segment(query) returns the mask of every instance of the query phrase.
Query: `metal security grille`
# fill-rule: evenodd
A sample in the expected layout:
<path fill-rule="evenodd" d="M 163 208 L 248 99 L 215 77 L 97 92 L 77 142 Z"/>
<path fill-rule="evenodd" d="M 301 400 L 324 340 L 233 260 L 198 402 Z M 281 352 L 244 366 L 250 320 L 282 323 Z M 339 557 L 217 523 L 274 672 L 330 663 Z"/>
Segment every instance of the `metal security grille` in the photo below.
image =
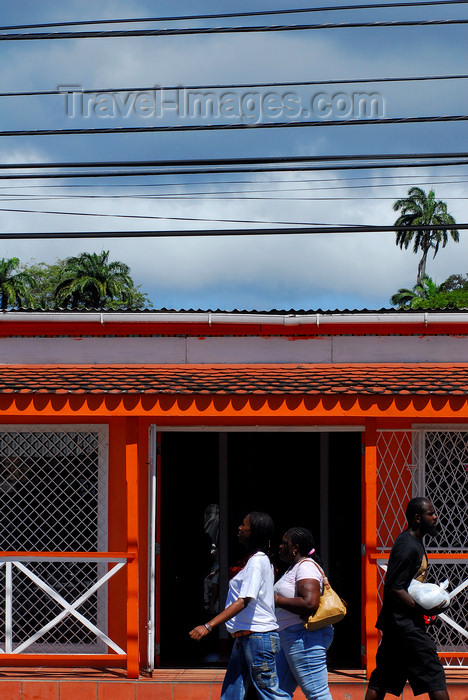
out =
<path fill-rule="evenodd" d="M 0 550 L 22 552 L 102 552 L 107 550 L 107 426 L 0 426 Z M 5 651 L 20 653 L 23 649 L 30 653 L 98 653 L 106 650 L 106 645 L 94 628 L 105 631 L 107 627 L 107 597 L 106 582 L 97 587 L 96 582 L 109 570 L 106 562 L 87 559 L 71 560 L 65 556 L 29 560 L 21 555 L 14 561 L 3 561 L 0 571 L 0 601 L 5 600 L 5 620 L 0 631 L 0 644 Z M 63 614 L 66 605 L 69 609 L 78 599 L 80 603 L 79 612 Z"/>
<path fill-rule="evenodd" d="M 413 442 L 413 436 L 411 431 L 379 431 L 377 442 L 377 538 L 377 547 L 378 551 L 390 549 L 396 536 L 404 529 L 406 520 L 404 510 L 405 504 L 415 492 L 414 487 Z"/>
<path fill-rule="evenodd" d="M 433 550 L 455 552 L 466 551 L 468 539 L 468 432 L 466 427 L 462 430 L 424 430 L 423 437 L 423 444 L 420 449 L 424 454 L 424 463 L 425 467 L 421 474 L 421 489 L 429 493 L 438 513 L 441 527 L 436 541 L 428 539 L 426 544 L 427 548 Z"/>
<path fill-rule="evenodd" d="M 426 548 L 433 553 L 428 579 L 439 583 L 449 578 L 452 601 L 450 609 L 439 617 L 438 624 L 430 628 L 430 633 L 436 641 L 439 652 L 443 654 L 447 665 L 462 665 L 467 662 L 468 638 L 466 615 L 468 607 L 468 561 L 466 550 L 468 539 L 468 426 L 422 426 L 417 429 L 406 431 L 380 431 L 377 443 L 378 464 L 377 469 L 377 504 L 378 518 L 377 549 L 381 552 L 390 549 L 397 534 L 407 526 L 404 511 L 407 501 L 414 496 L 425 495 L 431 499 L 435 506 L 440 519 L 440 533 L 434 538 L 426 537 Z M 379 560 L 379 599 L 382 593 L 385 559 Z"/>

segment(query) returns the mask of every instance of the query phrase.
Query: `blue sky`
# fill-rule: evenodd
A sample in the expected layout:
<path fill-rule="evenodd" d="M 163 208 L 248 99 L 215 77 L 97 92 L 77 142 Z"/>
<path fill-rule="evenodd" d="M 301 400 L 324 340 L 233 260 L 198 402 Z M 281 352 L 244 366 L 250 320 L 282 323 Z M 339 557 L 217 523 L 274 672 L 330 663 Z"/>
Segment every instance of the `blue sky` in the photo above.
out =
<path fill-rule="evenodd" d="M 3 70 L 0 75 L 0 91 L 53 90 L 60 85 L 76 85 L 84 89 L 176 85 L 180 86 L 291 81 L 336 80 L 466 73 L 466 25 L 453 26 L 372 28 L 187 36 L 0 42 Z M 413 185 L 435 189 L 437 198 L 444 199 L 458 222 L 467 222 L 466 190 L 468 166 L 310 173 L 178 176 L 76 181 L 81 187 L 68 188 L 66 181 L 3 182 L 1 207 L 57 211 L 63 214 L 1 212 L 1 231 L 118 230 L 239 227 L 238 221 L 340 224 L 389 224 L 396 218 L 391 205 Z M 19 256 L 21 260 L 51 261 L 87 250 L 110 249 L 112 258 L 128 262 L 134 278 L 150 296 L 156 308 L 290 309 L 381 308 L 397 288 L 414 284 L 419 257 L 396 248 L 394 233 L 381 234 L 249 237 L 2 241 L 1 257 Z M 0 137 L 0 158 L 7 163 L 149 159 L 446 152 L 465 150 L 467 123 L 445 123 L 265 129 L 202 132 Z M 0 24 L 135 17 L 310 7 L 311 3 L 297 2 L 137 2 L 47 1 L 24 0 L 20 3 L 3 2 L 0 7 Z M 313 98 L 320 92 L 331 100 L 338 93 L 350 99 L 356 91 L 379 95 L 382 116 L 393 117 L 467 114 L 467 79 L 431 82 L 325 85 L 300 88 L 274 88 L 275 98 L 290 93 L 312 114 Z M 123 107 L 112 116 L 109 102 L 89 102 L 88 117 L 78 111 L 67 117 L 65 95 L 41 97 L 0 98 L 0 130 L 163 125 L 204 122 L 166 110 L 162 116 Z M 203 26 L 253 24 L 280 24 L 468 17 L 466 5 L 444 6 L 319 13 L 192 23 Z M 466 232 L 458 245 L 451 243 L 427 264 L 429 273 L 440 283 L 451 273 L 468 273 Z M 229 121 L 227 116 L 205 118 L 206 123 Z M 11 194 L 34 197 L 12 204 Z M 78 216 L 68 212 L 99 213 L 106 217 Z M 94 196 L 72 200 L 69 193 Z M 255 91 L 255 101 L 271 88 Z M 343 3 L 329 0 L 322 5 L 335 6 Z M 124 216 L 157 216 L 154 220 Z M 247 90 L 234 92 L 242 100 Z"/>

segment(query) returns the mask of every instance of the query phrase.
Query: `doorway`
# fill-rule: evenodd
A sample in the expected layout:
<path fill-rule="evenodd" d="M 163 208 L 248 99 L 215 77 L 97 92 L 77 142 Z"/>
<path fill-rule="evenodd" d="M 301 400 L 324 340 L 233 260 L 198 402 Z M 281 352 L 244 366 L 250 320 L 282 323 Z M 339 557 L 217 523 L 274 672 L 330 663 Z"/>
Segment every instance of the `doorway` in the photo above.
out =
<path fill-rule="evenodd" d="M 361 525 L 360 518 L 361 478 L 361 434 L 357 432 L 287 432 L 166 432 L 161 434 L 161 584 L 159 600 L 160 630 L 160 663 L 166 667 L 225 666 L 231 645 L 223 626 L 198 645 L 189 638 L 187 631 L 211 618 L 224 603 L 230 568 L 240 559 L 243 553 L 237 539 L 237 527 L 247 513 L 253 510 L 268 512 L 275 520 L 277 545 L 284 531 L 293 526 L 303 526 L 311 530 L 331 581 L 348 603 L 349 614 L 336 630 L 335 640 L 330 651 L 330 664 L 336 668 L 356 668 L 360 667 Z"/>

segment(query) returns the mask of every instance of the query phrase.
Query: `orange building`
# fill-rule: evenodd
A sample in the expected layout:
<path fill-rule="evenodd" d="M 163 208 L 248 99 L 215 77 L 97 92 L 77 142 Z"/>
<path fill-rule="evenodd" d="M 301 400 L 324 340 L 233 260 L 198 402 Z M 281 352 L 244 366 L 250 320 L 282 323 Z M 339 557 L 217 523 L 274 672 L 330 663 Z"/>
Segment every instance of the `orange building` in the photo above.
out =
<path fill-rule="evenodd" d="M 63 312 L 4 312 L 0 319 L 0 503 L 2 516 L 0 588 L 4 622 L 0 643 L 3 666 L 126 667 L 128 679 L 155 667 L 224 668 L 228 643 L 223 630 L 200 645 L 189 640 L 187 630 L 209 618 L 222 601 L 227 585 L 229 564 L 237 558 L 236 530 L 241 518 L 251 510 L 264 510 L 272 514 L 280 536 L 290 525 L 305 525 L 315 533 L 317 546 L 335 587 L 349 603 L 349 615 L 337 628 L 330 661 L 334 669 L 372 668 L 378 639 L 375 627 L 385 563 L 394 537 L 404 526 L 404 505 L 414 495 L 427 494 L 435 503 L 443 527 L 439 538 L 427 542 L 434 580 L 449 579 L 454 603 L 433 632 L 445 663 L 460 669 L 467 663 L 468 527 L 468 312 L 399 312 L 373 312 Z"/>

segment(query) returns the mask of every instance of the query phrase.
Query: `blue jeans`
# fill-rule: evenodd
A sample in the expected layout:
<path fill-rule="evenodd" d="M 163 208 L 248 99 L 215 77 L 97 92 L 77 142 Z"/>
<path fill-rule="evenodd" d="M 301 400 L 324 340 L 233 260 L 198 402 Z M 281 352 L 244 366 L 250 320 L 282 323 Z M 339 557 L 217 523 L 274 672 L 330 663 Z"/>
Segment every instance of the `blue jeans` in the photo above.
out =
<path fill-rule="evenodd" d="M 278 632 L 254 632 L 248 636 L 236 638 L 234 644 L 223 685 L 221 695 L 221 700 L 243 700 L 250 682 L 254 685 L 258 697 L 262 700 L 272 700 L 280 698 L 291 700 L 291 696 L 279 688 L 276 667 L 275 657 L 278 653 L 280 648 Z"/>
<path fill-rule="evenodd" d="M 279 633 L 281 645 L 281 651 L 277 658 L 277 669 L 280 688 L 286 691 L 291 697 L 298 685 L 308 700 L 332 700 L 328 685 L 328 674 L 326 662 L 326 653 L 332 642 L 334 633 L 332 625 L 313 631 L 307 631 L 302 623 L 288 627 Z"/>

